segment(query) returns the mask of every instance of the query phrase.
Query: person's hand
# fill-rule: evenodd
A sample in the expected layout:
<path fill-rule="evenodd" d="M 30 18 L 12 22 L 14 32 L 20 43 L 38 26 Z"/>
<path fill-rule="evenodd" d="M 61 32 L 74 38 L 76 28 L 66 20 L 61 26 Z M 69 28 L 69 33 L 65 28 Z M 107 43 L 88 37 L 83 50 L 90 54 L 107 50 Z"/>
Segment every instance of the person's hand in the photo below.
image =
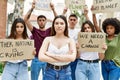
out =
<path fill-rule="evenodd" d="M 54 9 L 54 4 L 52 3 L 50 3 L 50 6 L 53 11 Z"/>
<path fill-rule="evenodd" d="M 66 13 L 68 9 L 66 6 L 63 11 L 63 15 L 66 14 Z"/>
<path fill-rule="evenodd" d="M 107 46 L 105 42 L 102 47 L 103 50 L 107 50 Z"/>
<path fill-rule="evenodd" d="M 33 0 L 32 5 L 32 9 L 36 8 L 35 7 L 35 0 Z"/>
<path fill-rule="evenodd" d="M 93 5 L 91 7 L 91 11 L 94 11 L 95 9 Z"/>
<path fill-rule="evenodd" d="M 35 57 L 36 53 L 36 48 L 34 48 L 32 55 L 34 55 Z"/>
<path fill-rule="evenodd" d="M 84 9 L 84 15 L 88 15 L 88 9 L 87 4 Z"/>

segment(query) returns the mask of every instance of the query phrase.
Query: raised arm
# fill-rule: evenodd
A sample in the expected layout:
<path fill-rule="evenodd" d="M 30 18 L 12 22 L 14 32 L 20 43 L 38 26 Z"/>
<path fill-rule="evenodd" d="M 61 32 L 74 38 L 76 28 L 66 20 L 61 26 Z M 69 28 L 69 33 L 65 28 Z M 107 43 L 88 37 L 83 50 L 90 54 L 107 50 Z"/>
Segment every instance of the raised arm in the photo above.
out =
<path fill-rule="evenodd" d="M 28 11 L 24 18 L 24 20 L 29 30 L 32 31 L 33 30 L 33 26 L 29 20 L 32 12 L 34 10 L 35 6 L 35 2 L 33 2 L 32 5 L 31 9 Z"/>
<path fill-rule="evenodd" d="M 101 32 L 100 26 L 98 26 L 97 19 L 96 20 L 96 16 L 92 11 L 93 23 L 97 32 Z M 91 11 L 95 10 L 94 9 L 93 5 L 91 8 Z"/>
<path fill-rule="evenodd" d="M 53 12 L 55 18 L 57 15 L 58 15 L 55 10 L 54 4 L 52 3 L 50 3 L 50 6 Z"/>
<path fill-rule="evenodd" d="M 64 15 L 64 17 L 68 9 L 66 6 L 63 10 L 62 16 L 63 15 Z"/>
<path fill-rule="evenodd" d="M 90 20 L 88 16 L 88 8 L 84 8 L 84 15 L 86 19 L 86 20 Z"/>

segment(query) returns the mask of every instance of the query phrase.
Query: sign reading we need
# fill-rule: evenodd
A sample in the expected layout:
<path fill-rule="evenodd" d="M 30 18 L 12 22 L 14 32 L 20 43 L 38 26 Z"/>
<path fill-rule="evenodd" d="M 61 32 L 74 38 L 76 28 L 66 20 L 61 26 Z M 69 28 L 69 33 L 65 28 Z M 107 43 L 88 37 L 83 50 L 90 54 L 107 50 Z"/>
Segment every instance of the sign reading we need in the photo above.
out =
<path fill-rule="evenodd" d="M 120 11 L 120 0 L 93 0 L 93 3 L 94 9 L 93 13 L 99 13 L 110 12 L 108 13 L 113 12 L 116 11 L 114 12 Z"/>
<path fill-rule="evenodd" d="M 79 50 L 82 51 L 96 52 L 104 53 L 105 50 L 102 49 L 103 45 L 105 42 L 105 34 L 103 33 L 92 33 L 84 32 L 80 32 L 78 35 L 78 41 L 80 46 L 78 47 L 80 47 Z"/>
<path fill-rule="evenodd" d="M 41 10 L 50 11 L 51 10 L 50 5 L 51 0 L 35 0 L 36 3 L 35 8 L 36 9 Z"/>
<path fill-rule="evenodd" d="M 3 61 L 16 60 L 31 59 L 35 58 L 34 57 L 33 53 L 34 49 L 34 41 L 32 40 L 27 40 L 29 39 L 25 40 L 21 40 L 7 39 L 0 39 L 0 61 Z"/>
<path fill-rule="evenodd" d="M 65 0 L 65 3 L 67 7 L 71 10 L 83 10 L 85 6 L 85 0 Z"/>

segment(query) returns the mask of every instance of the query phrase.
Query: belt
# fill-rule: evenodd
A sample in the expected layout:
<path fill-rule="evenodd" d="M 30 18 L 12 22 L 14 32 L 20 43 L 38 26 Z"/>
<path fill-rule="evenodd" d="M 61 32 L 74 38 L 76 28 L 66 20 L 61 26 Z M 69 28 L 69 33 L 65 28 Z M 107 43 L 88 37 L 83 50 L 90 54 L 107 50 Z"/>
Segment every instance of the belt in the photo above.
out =
<path fill-rule="evenodd" d="M 79 59 L 79 60 L 90 63 L 98 63 L 99 61 L 99 59 L 93 60 L 87 60 Z"/>
<path fill-rule="evenodd" d="M 47 67 L 51 68 L 55 70 L 59 70 L 67 68 L 69 65 L 57 66 L 47 63 Z"/>

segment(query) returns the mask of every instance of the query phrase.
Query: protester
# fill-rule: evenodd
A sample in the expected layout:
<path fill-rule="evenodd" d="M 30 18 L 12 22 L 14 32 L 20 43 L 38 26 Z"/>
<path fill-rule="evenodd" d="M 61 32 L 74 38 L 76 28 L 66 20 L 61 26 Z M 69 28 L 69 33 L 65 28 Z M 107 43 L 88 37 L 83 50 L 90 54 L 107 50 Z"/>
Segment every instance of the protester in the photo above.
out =
<path fill-rule="evenodd" d="M 76 41 L 76 47 L 77 45 L 78 33 L 80 30 L 81 29 L 76 29 L 76 26 L 78 21 L 78 17 L 74 14 L 70 14 L 68 20 L 69 26 L 68 30 L 70 39 L 71 38 L 74 39 L 75 43 Z M 71 77 L 72 75 L 72 80 L 76 80 L 75 77 L 75 73 L 77 62 L 77 57 L 75 61 L 70 63 L 71 70 L 72 72 Z"/>
<path fill-rule="evenodd" d="M 29 19 L 33 10 L 34 10 L 35 6 L 35 2 L 33 2 L 32 5 L 32 7 L 25 16 L 24 21 L 25 19 L 25 23 L 26 23 L 28 28 L 31 32 L 32 33 L 32 37 L 30 38 L 34 39 L 35 46 L 36 50 L 36 54 L 34 59 L 32 60 L 31 67 L 31 80 L 38 80 L 39 74 L 42 68 L 42 75 L 44 75 L 44 71 L 46 64 L 46 63 L 39 60 L 38 59 L 38 53 L 44 39 L 46 37 L 50 35 L 51 27 L 47 28 L 45 28 L 46 22 L 47 22 L 47 18 L 43 15 L 39 15 L 37 18 L 37 22 L 39 27 L 39 29 L 38 29 L 30 23 Z M 54 6 L 51 2 L 50 5 L 50 6 L 54 14 L 57 14 L 53 11 L 56 11 L 54 10 Z"/>
<path fill-rule="evenodd" d="M 72 80 L 71 75 L 71 70 L 69 66 L 69 64 L 70 62 L 75 60 L 76 56 L 76 46 L 74 40 L 72 40 L 72 39 L 68 37 L 68 27 L 66 17 L 62 16 L 64 15 L 59 15 L 58 17 L 57 15 L 53 21 L 51 33 L 52 36 L 50 37 L 46 37 L 40 49 L 39 55 L 39 59 L 42 61 L 47 62 L 47 65 L 45 71 L 44 80 Z"/>
<path fill-rule="evenodd" d="M 2 80 L 29 80 L 28 71 L 27 60 L 9 60 L 11 61 L 7 61 L 4 68 L 2 75 Z M 27 31 L 25 23 L 23 19 L 19 18 L 18 18 L 16 19 L 15 19 L 13 23 L 11 28 L 11 32 L 9 36 L 8 35 L 8 39 L 12 39 L 19 40 L 28 39 Z"/>
<path fill-rule="evenodd" d="M 99 62 L 100 58 L 101 60 L 104 58 L 104 54 L 103 53 L 93 52 L 84 51 L 80 50 L 79 53 L 80 56 L 79 57 L 75 73 L 76 79 L 77 80 L 97 80 L 95 79 L 100 80 L 100 69 Z M 82 25 L 81 32 L 85 32 L 92 33 L 93 32 L 94 33 L 95 32 L 94 25 L 90 22 L 92 21 L 86 20 Z M 103 42 L 103 46 L 102 49 L 105 50 L 107 49 L 107 47 Z"/>
<path fill-rule="evenodd" d="M 119 80 L 120 78 L 120 57 L 119 59 L 120 53 L 119 55 L 120 51 L 120 48 L 119 50 L 120 44 L 119 46 L 120 42 L 120 21 L 116 18 L 108 18 L 103 21 L 102 26 L 102 30 L 98 25 L 96 17 L 96 14 L 93 14 L 93 20 L 95 27 L 95 28 L 97 32 L 102 32 L 103 30 L 106 34 L 106 43 L 108 48 L 105 52 L 105 57 L 102 61 L 101 63 L 102 71 L 102 75 L 104 80 Z M 94 10 L 94 6 L 92 6 L 92 10 Z"/>
<path fill-rule="evenodd" d="M 105 56 L 104 61 L 103 59 L 101 64 L 102 66 L 102 75 L 104 80 L 119 80 L 120 76 L 120 61 L 119 56 L 120 48 L 119 50 L 120 45 L 117 44 L 120 44 L 120 21 L 116 18 L 108 18 L 104 20 L 102 24 L 102 28 L 105 33 L 107 34 L 106 39 L 106 41 L 108 48 L 105 52 Z M 96 27 L 96 30 L 99 32 L 103 31 L 102 30 L 98 27 L 97 23 L 95 23 Z M 95 14 L 94 15 L 95 17 Z"/>

